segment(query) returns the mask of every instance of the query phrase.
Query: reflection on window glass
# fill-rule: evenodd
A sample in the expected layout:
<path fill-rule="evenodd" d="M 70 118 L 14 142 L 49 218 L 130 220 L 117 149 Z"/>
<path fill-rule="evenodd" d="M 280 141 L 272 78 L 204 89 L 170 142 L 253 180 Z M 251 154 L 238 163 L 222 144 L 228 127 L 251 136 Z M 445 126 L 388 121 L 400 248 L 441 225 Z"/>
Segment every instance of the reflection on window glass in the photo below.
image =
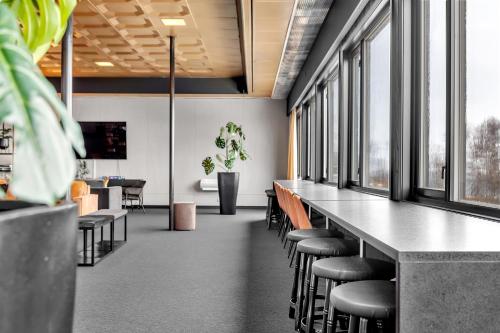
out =
<path fill-rule="evenodd" d="M 329 131 L 329 172 L 328 174 L 330 182 L 337 183 L 338 181 L 338 152 L 339 122 L 339 97 L 338 76 L 335 76 L 329 83 L 331 88 L 331 92 L 329 101 L 330 105 Z"/>
<path fill-rule="evenodd" d="M 444 190 L 445 184 L 446 140 L 446 33 L 446 0 L 422 1 L 424 15 L 423 26 L 423 54 L 422 65 L 423 71 L 421 133 L 420 158 L 420 168 L 419 187 Z"/>
<path fill-rule="evenodd" d="M 328 129 L 328 123 L 329 119 L 328 115 L 329 111 L 328 104 L 328 86 L 326 85 L 322 91 L 322 127 L 323 125 L 322 132 L 322 179 L 327 179 L 328 175 L 328 148 L 329 144 Z"/>
<path fill-rule="evenodd" d="M 360 137 L 360 118 L 361 96 L 361 56 L 358 49 L 358 51 L 354 56 L 352 60 L 352 98 L 351 105 L 352 105 L 351 114 L 351 173 L 350 177 L 352 181 L 359 181 L 359 171 Z"/>
<path fill-rule="evenodd" d="M 389 185 L 389 147 L 390 131 L 389 127 L 390 123 L 390 25 L 388 22 L 384 27 L 375 34 L 368 42 L 367 47 L 368 60 L 367 81 L 367 107 L 365 124 L 366 124 L 364 169 L 365 173 L 364 186 L 380 189 L 388 189 Z"/>
<path fill-rule="evenodd" d="M 465 15 L 461 24 L 465 24 L 466 46 L 465 57 L 461 55 L 465 66 L 465 114 L 465 165 L 465 182 L 462 195 L 464 200 L 500 205 L 500 47 L 500 1 L 480 0 L 466 1 Z"/>

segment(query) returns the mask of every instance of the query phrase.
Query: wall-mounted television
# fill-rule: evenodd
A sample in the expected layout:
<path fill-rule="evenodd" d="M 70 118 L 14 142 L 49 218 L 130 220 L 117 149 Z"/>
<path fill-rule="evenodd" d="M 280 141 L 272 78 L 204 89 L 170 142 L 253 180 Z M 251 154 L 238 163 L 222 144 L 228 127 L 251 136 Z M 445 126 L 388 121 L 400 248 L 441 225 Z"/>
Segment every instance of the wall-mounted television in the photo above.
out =
<path fill-rule="evenodd" d="M 126 122 L 79 122 L 83 134 L 86 152 L 86 159 L 127 159 L 126 130 Z"/>

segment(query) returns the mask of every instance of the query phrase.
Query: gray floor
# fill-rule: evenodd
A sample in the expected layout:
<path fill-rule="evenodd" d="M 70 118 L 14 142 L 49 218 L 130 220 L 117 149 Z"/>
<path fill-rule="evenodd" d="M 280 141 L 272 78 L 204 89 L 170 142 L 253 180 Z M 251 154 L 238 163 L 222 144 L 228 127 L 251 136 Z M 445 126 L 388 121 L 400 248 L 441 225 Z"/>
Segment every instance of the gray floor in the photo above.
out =
<path fill-rule="evenodd" d="M 132 213 L 129 217 L 129 243 L 94 267 L 78 267 L 74 333 L 111 332 L 293 332 L 293 323 L 288 318 L 288 302 L 293 272 L 287 266 L 286 251 L 282 249 L 274 231 L 266 231 L 264 220 L 265 210 L 240 209 L 237 216 L 219 216 L 215 210 L 202 211 L 197 217 L 198 226 L 196 232 L 170 232 L 166 230 L 168 215 L 168 210 L 149 209 L 147 213 Z M 121 236 L 121 226 L 115 231 Z"/>

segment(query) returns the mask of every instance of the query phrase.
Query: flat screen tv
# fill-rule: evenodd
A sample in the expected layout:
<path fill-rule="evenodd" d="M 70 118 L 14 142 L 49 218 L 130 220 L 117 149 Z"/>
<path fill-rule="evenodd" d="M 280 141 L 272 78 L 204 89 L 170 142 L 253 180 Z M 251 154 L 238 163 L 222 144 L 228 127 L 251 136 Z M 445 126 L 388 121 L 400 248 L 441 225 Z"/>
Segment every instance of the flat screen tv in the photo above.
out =
<path fill-rule="evenodd" d="M 127 158 L 126 133 L 126 122 L 79 122 L 83 134 L 86 152 L 86 159 L 114 159 L 118 160 Z"/>

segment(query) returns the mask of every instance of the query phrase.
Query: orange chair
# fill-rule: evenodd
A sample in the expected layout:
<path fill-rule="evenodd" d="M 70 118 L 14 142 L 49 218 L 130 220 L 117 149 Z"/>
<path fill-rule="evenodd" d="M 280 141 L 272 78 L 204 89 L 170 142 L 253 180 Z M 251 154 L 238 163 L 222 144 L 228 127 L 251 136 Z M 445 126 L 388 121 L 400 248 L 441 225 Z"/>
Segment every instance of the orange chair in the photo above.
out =
<path fill-rule="evenodd" d="M 98 211 L 98 195 L 90 193 L 90 186 L 84 181 L 78 180 L 74 180 L 71 186 L 71 197 L 72 201 L 76 203 L 78 207 L 78 212 L 79 216 L 87 215 L 94 212 Z"/>

